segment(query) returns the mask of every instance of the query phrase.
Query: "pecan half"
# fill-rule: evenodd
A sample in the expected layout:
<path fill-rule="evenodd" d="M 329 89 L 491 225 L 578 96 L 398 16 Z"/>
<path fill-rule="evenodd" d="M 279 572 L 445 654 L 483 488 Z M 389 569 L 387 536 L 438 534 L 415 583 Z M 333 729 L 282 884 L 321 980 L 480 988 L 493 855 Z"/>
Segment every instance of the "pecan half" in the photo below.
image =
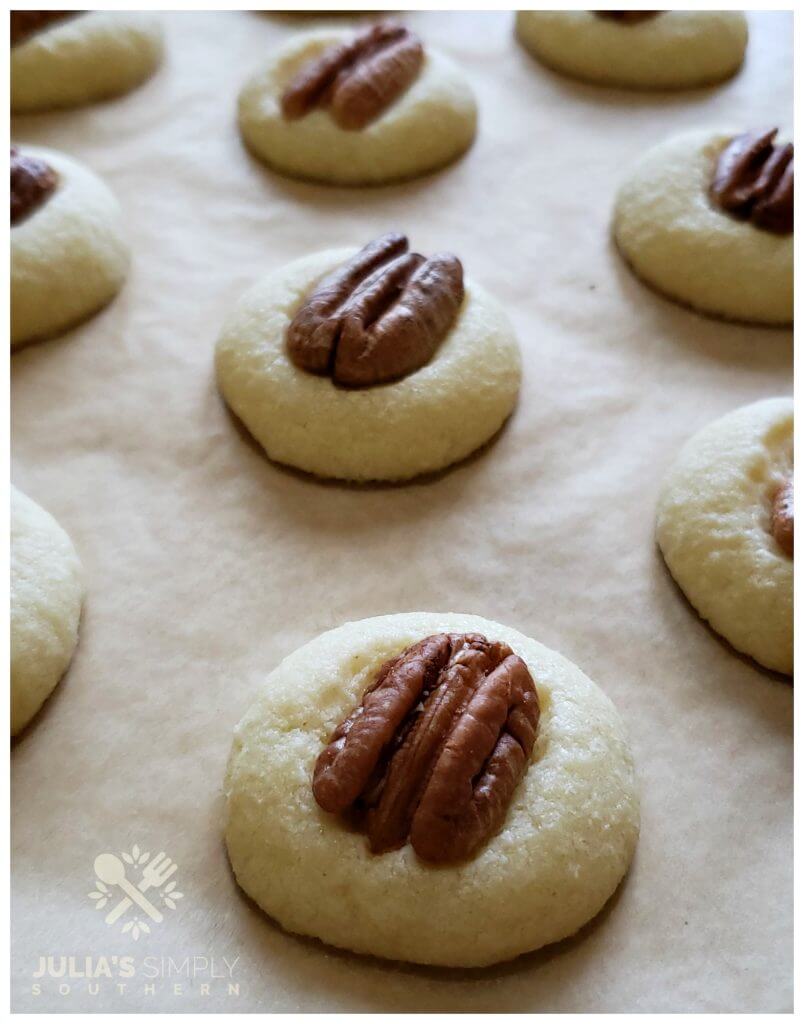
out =
<path fill-rule="evenodd" d="M 436 634 L 414 644 L 382 667 L 357 708 L 337 728 L 315 764 L 312 788 L 317 803 L 331 813 L 354 812 L 365 830 L 373 853 L 382 853 L 401 847 L 408 839 L 419 857 L 433 863 L 450 863 L 470 857 L 501 828 L 514 792 L 527 770 L 538 730 L 539 701 L 529 669 L 510 647 L 477 634 Z"/>
<path fill-rule="evenodd" d="M 22 155 L 16 147 L 10 147 L 10 225 L 16 225 L 32 213 L 45 202 L 55 188 L 58 180 L 56 173 L 47 163 L 36 157 Z"/>
<path fill-rule="evenodd" d="M 349 387 L 372 386 L 402 377 L 426 364 L 453 324 L 464 297 L 462 263 L 452 254 L 440 253 L 428 258 L 408 251 L 407 237 L 391 232 L 368 244 L 353 258 L 326 277 L 308 295 L 287 329 L 288 352 L 295 365 L 314 374 L 330 375 L 335 383 Z"/>
<path fill-rule="evenodd" d="M 794 553 L 794 490 L 792 476 L 778 488 L 773 498 L 771 516 L 771 531 L 773 536 L 786 555 L 793 559 Z"/>
<path fill-rule="evenodd" d="M 606 19 L 614 20 L 624 25 L 635 24 L 655 17 L 662 12 L 657 10 L 655 11 L 596 11 L 594 12 L 598 17 Z"/>
<path fill-rule="evenodd" d="M 12 47 L 24 42 L 32 36 L 44 30 L 53 24 L 78 15 L 85 12 L 71 11 L 10 11 L 10 43 Z"/>
<path fill-rule="evenodd" d="M 423 46 L 417 36 L 404 26 L 388 21 L 382 21 L 364 30 L 348 41 L 325 50 L 322 55 L 304 66 L 286 89 L 281 98 L 282 114 L 287 119 L 298 119 L 318 107 L 326 107 L 337 124 L 345 130 L 361 130 L 374 120 L 406 91 L 418 75 L 424 56 Z"/>
<path fill-rule="evenodd" d="M 773 144 L 778 128 L 762 133 L 746 133 L 733 138 L 719 155 L 710 188 L 711 197 L 725 211 L 740 219 L 749 221 L 759 228 L 778 234 L 788 234 L 793 231 L 794 149 L 792 142 L 782 146 Z"/>

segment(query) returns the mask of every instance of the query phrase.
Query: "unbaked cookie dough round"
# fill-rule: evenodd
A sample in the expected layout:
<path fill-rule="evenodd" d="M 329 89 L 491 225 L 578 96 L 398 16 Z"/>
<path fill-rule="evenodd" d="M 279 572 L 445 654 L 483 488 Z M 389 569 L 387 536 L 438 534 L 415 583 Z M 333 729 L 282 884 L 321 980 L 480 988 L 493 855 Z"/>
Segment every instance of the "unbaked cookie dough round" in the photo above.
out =
<path fill-rule="evenodd" d="M 236 729 L 225 785 L 228 804 L 226 844 L 237 881 L 253 900 L 288 931 L 316 937 L 335 946 L 391 959 L 446 966 L 478 967 L 506 960 L 574 934 L 601 909 L 626 873 L 638 838 L 639 811 L 632 759 L 622 722 L 610 701 L 572 662 L 512 629 L 472 615 L 413 613 L 383 616 L 350 623 L 322 635 L 290 655 L 269 676 L 260 695 Z M 313 766 L 336 726 L 352 711 L 384 662 L 425 637 L 438 633 L 476 633 L 507 644 L 524 660 L 536 685 L 542 715 L 529 767 L 514 792 L 501 829 L 469 861 L 433 868 L 418 858 L 409 844 L 384 854 L 371 854 L 365 836 L 318 806 L 311 790 Z"/>
<path fill-rule="evenodd" d="M 286 330 L 305 297 L 322 278 L 355 255 L 354 248 L 321 252 L 298 260 L 264 278 L 244 295 L 224 324 L 216 352 L 217 381 L 226 402 L 273 460 L 321 476 L 357 481 L 400 480 L 435 471 L 463 459 L 493 437 L 514 409 L 521 379 L 520 353 L 509 319 L 495 300 L 470 280 L 465 282 L 463 303 L 451 328 L 428 363 L 399 381 L 355 390 L 334 385 L 331 379 L 300 370 L 288 357 Z"/>
<path fill-rule="evenodd" d="M 10 249 L 11 289 L 11 346 L 59 334 L 81 322 L 107 304 L 122 286 L 129 266 L 129 252 L 124 232 L 122 211 L 108 187 L 88 168 L 59 152 L 38 147 L 24 147 L 21 151 L 25 156 L 44 161 L 56 173 L 56 186 L 50 195 L 25 218 L 12 225 Z"/>
<path fill-rule="evenodd" d="M 75 17 L 55 22 L 10 49 L 10 91 L 12 113 L 24 113 L 72 107 L 117 96 L 136 87 L 151 75 L 161 61 L 163 48 L 162 30 L 159 19 L 147 12 L 88 11 Z"/>
<path fill-rule="evenodd" d="M 328 109 L 315 109 L 300 118 L 288 119 L 282 114 L 281 97 L 300 70 L 333 46 L 354 38 L 354 30 L 325 29 L 298 34 L 281 47 L 261 70 L 248 81 L 239 97 L 239 126 L 247 147 L 262 161 L 280 173 L 299 178 L 340 185 L 377 185 L 418 176 L 437 170 L 459 157 L 473 143 L 477 117 L 475 101 L 466 77 L 450 59 L 426 45 L 422 66 L 415 80 L 384 112 L 360 130 L 346 130 L 337 124 Z"/>
<path fill-rule="evenodd" d="M 70 538 L 49 513 L 12 486 L 11 491 L 11 539 L 10 638 L 11 734 L 16 735 L 27 725 L 53 690 L 68 667 L 78 640 L 78 627 L 84 593 L 81 565 Z"/>
<path fill-rule="evenodd" d="M 793 234 L 776 234 L 729 215 L 715 204 L 710 195 L 710 186 L 720 153 L 739 132 L 701 130 L 668 139 L 645 153 L 619 191 L 614 208 L 613 234 L 620 251 L 638 277 L 664 295 L 705 314 L 739 321 L 779 326 L 791 323 L 793 316 Z"/>
<path fill-rule="evenodd" d="M 790 555 L 774 532 L 774 503 L 793 474 L 793 400 L 779 397 L 741 407 L 703 428 L 687 442 L 663 483 L 658 505 L 657 539 L 670 572 L 698 613 L 734 647 L 768 668 L 791 675 L 793 666 L 793 606 L 792 491 L 789 497 Z"/>
<path fill-rule="evenodd" d="M 733 75 L 742 64 L 748 36 L 746 17 L 742 12 L 716 11 L 661 11 L 654 17 L 632 21 L 600 16 L 596 11 L 518 11 L 516 19 L 516 32 L 520 41 L 530 53 L 552 69 L 577 79 L 600 84 L 642 90 L 685 89 L 716 83 Z"/>

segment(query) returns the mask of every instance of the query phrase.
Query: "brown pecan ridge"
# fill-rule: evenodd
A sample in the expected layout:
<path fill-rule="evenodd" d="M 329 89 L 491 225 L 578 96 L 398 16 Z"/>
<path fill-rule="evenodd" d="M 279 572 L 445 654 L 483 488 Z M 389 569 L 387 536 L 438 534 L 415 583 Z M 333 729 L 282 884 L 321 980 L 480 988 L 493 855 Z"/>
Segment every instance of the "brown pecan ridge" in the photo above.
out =
<path fill-rule="evenodd" d="M 401 378 L 427 363 L 453 324 L 464 297 L 462 263 L 451 253 L 439 253 L 429 258 L 408 251 L 408 240 L 403 234 L 389 233 L 368 244 L 346 263 L 325 277 L 307 296 L 287 329 L 288 352 L 295 365 L 309 372 L 331 376 L 335 383 L 349 387 L 371 386 Z"/>
<path fill-rule="evenodd" d="M 778 234 L 788 234 L 793 231 L 794 149 L 792 142 L 782 146 L 773 143 L 779 129 L 774 128 L 766 132 L 745 133 L 732 139 L 722 151 L 717 162 L 710 188 L 711 197 L 723 210 L 740 219 L 749 221 L 757 227 Z"/>
<path fill-rule="evenodd" d="M 651 19 L 663 12 L 656 10 L 654 11 L 596 11 L 594 12 L 598 17 L 606 19 L 614 20 L 624 25 L 634 24 Z"/>
<path fill-rule="evenodd" d="M 73 11 L 10 11 L 10 43 L 12 47 L 24 42 L 32 36 L 48 28 L 53 24 L 78 15 L 85 12 Z"/>
<path fill-rule="evenodd" d="M 416 78 L 422 65 L 424 53 L 421 41 L 406 27 L 390 21 L 382 21 L 362 31 L 349 40 L 325 50 L 322 55 L 304 66 L 286 89 L 281 98 L 282 114 L 287 119 L 298 119 L 318 107 L 326 107 L 337 124 L 345 130 L 361 130 L 374 120 L 404 93 Z"/>
<path fill-rule="evenodd" d="M 771 532 L 776 541 L 788 557 L 794 558 L 794 489 L 792 475 L 777 490 L 773 498 L 771 516 Z"/>
<path fill-rule="evenodd" d="M 21 154 L 15 146 L 10 148 L 10 221 L 12 226 L 18 224 L 45 202 L 55 188 L 58 180 L 56 173 L 46 162 L 38 158 Z"/>
<path fill-rule="evenodd" d="M 502 825 L 515 790 L 527 770 L 538 730 L 539 704 L 534 682 L 524 662 L 504 643 L 490 641 L 478 634 L 436 634 L 414 644 L 382 667 L 358 706 L 337 728 L 315 764 L 312 793 L 323 810 L 334 813 L 354 812 L 365 830 L 374 854 L 397 849 L 409 840 L 417 855 L 430 863 L 451 863 L 471 857 Z"/>

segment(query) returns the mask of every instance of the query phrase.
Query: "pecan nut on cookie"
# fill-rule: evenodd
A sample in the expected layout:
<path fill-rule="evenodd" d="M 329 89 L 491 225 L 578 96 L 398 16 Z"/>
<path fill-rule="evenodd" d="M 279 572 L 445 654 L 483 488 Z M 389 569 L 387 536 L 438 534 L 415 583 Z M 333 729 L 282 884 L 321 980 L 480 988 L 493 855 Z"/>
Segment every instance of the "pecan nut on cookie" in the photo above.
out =
<path fill-rule="evenodd" d="M 725 319 L 777 326 L 789 325 L 793 316 L 793 144 L 779 138 L 777 128 L 754 131 L 696 131 L 669 139 L 644 154 L 617 193 L 612 230 L 619 249 L 637 276 L 662 294 L 703 313 Z"/>
<path fill-rule="evenodd" d="M 385 19 L 360 30 L 329 30 L 301 34 L 274 53 L 268 63 L 247 82 L 239 97 L 239 124 L 245 143 L 258 158 L 284 174 L 328 183 L 351 185 L 377 184 L 421 175 L 444 166 L 462 154 L 471 143 L 475 133 L 476 111 L 472 93 L 461 71 L 450 60 L 428 46 L 405 25 Z"/>
<path fill-rule="evenodd" d="M 63 154 L 42 148 L 12 146 L 10 160 L 10 192 L 11 346 L 60 334 L 96 313 L 114 297 L 127 275 L 129 256 L 120 207 L 107 186 L 87 168 Z"/>
<path fill-rule="evenodd" d="M 76 17 L 82 13 L 74 11 L 10 11 L 10 43 L 11 47 L 19 45 L 38 33 L 60 22 L 70 18 Z"/>
<path fill-rule="evenodd" d="M 533 749 L 539 717 L 538 695 L 526 665 L 506 644 L 492 643 L 479 634 L 439 634 L 418 641 L 383 666 L 357 706 L 337 728 L 315 763 L 312 791 L 320 807 L 330 812 L 358 811 L 374 853 L 397 849 L 408 840 L 420 858 L 435 863 L 447 863 L 468 858 L 501 828 L 516 787 L 527 769 Z"/>
<path fill-rule="evenodd" d="M 453 324 L 464 298 L 463 271 L 459 259 L 448 252 L 428 258 L 408 251 L 407 237 L 394 233 L 377 239 L 323 280 L 310 292 L 289 326 L 287 336 L 288 348 L 292 361 L 302 369 L 330 376 L 335 382 L 348 386 L 370 386 L 401 378 L 427 363 Z"/>
<path fill-rule="evenodd" d="M 46 161 L 37 157 L 21 153 L 17 147 L 12 146 L 10 150 L 10 222 L 12 227 L 21 222 L 45 202 L 55 189 L 58 181 L 56 172 Z"/>
<path fill-rule="evenodd" d="M 493 437 L 513 410 L 521 377 L 519 350 L 508 319 L 494 300 L 464 275 L 461 259 L 446 251 L 428 256 L 410 251 L 408 237 L 392 231 L 357 250 L 332 250 L 302 259 L 265 278 L 245 295 L 225 323 L 217 348 L 216 365 L 219 386 L 227 402 L 272 459 L 321 476 L 353 480 L 400 480 L 439 470 L 467 456 Z"/>
<path fill-rule="evenodd" d="M 474 616 L 415 613 L 357 621 L 324 634 L 291 655 L 274 671 L 236 731 L 226 777 L 227 810 L 226 843 L 237 881 L 250 897 L 285 928 L 358 952 L 419 963 L 472 967 L 498 962 L 571 935 L 599 911 L 627 871 L 638 837 L 639 813 L 632 760 L 621 721 L 608 699 L 575 665 L 514 630 Z"/>
<path fill-rule="evenodd" d="M 663 483 L 657 514 L 657 539 L 670 572 L 698 613 L 738 651 L 745 653 L 766 667 L 790 675 L 793 668 L 793 564 L 794 542 L 793 447 L 793 400 L 779 397 L 744 406 L 704 427 L 685 444 Z"/>
<path fill-rule="evenodd" d="M 682 10 L 676 11 L 519 11 L 516 20 L 517 37 L 524 47 L 543 64 L 567 76 L 596 84 L 637 90 L 686 89 L 717 83 L 732 76 L 742 64 L 747 42 L 747 22 L 743 12 Z"/>

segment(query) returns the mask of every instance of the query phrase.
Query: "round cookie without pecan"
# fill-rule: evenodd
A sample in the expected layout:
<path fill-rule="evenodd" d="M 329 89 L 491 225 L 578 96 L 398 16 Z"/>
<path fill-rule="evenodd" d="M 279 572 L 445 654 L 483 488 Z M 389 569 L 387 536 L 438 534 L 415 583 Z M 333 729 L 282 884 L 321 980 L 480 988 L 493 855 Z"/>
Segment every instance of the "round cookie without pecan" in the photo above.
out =
<path fill-rule="evenodd" d="M 793 667 L 793 399 L 777 398 L 742 407 L 703 428 L 687 442 L 662 485 L 657 514 L 657 540 L 672 575 L 698 613 L 734 647 L 768 668 L 791 675 Z"/>
<path fill-rule="evenodd" d="M 92 171 L 57 151 L 27 146 L 23 151 L 12 151 L 11 186 L 11 346 L 56 335 L 83 321 L 107 304 L 119 290 L 128 271 L 129 257 L 120 207 L 107 186 Z"/>
<path fill-rule="evenodd" d="M 393 22 L 380 22 L 358 31 L 330 29 L 301 34 L 279 49 L 270 62 L 247 83 L 239 97 L 239 126 L 246 145 L 261 160 L 282 174 L 339 185 L 376 185 L 429 173 L 453 161 L 471 145 L 476 129 L 476 107 L 470 88 L 460 70 L 444 56 L 425 46 L 410 30 Z"/>
<path fill-rule="evenodd" d="M 550 68 L 574 78 L 598 84 L 642 90 L 684 89 L 717 83 L 733 75 L 742 64 L 747 40 L 747 23 L 743 12 L 709 11 L 610 12 L 581 11 L 518 11 L 515 30 L 520 41 L 530 53 Z"/>
<path fill-rule="evenodd" d="M 158 19 L 146 12 L 88 11 L 84 12 L 12 12 L 12 47 L 10 57 L 10 91 L 12 113 L 25 113 L 72 107 L 120 95 L 138 86 L 153 73 L 162 58 L 162 31 Z"/>
<path fill-rule="evenodd" d="M 775 154 L 789 152 L 782 143 L 773 144 L 774 132 L 759 134 L 765 142 L 753 159 L 744 161 L 744 141 L 755 138 L 736 131 L 698 131 L 671 138 L 645 153 L 617 194 L 613 220 L 613 234 L 620 251 L 638 277 L 664 295 L 706 314 L 733 320 L 778 326 L 791 323 L 793 315 L 793 246 L 792 221 L 792 146 L 788 163 L 781 167 Z"/>
<path fill-rule="evenodd" d="M 390 233 L 360 250 L 332 250 L 301 259 L 264 279 L 247 293 L 226 321 L 217 347 L 216 365 L 219 387 L 228 404 L 272 459 L 321 476 L 360 481 L 400 480 L 439 470 L 468 456 L 497 432 L 514 408 L 521 378 L 520 353 L 510 324 L 501 308 L 479 286 L 464 280 L 461 264 L 452 254 L 437 254 L 429 258 L 409 253 L 406 237 Z"/>
<path fill-rule="evenodd" d="M 477 967 L 503 961 L 573 934 L 600 911 L 627 871 L 638 838 L 639 812 L 632 759 L 621 720 L 605 695 L 572 663 L 512 629 L 472 615 L 413 613 L 367 619 L 327 632 L 291 655 L 267 678 L 263 691 L 237 728 L 226 776 L 227 813 L 226 844 L 237 881 L 253 900 L 286 929 L 361 953 L 424 964 Z"/>
<path fill-rule="evenodd" d="M 11 701 L 11 735 L 16 735 L 28 724 L 55 687 L 68 667 L 77 643 L 79 621 L 84 594 L 81 565 L 69 537 L 54 519 L 36 503 L 12 486 L 11 491 L 10 595 Z"/>

